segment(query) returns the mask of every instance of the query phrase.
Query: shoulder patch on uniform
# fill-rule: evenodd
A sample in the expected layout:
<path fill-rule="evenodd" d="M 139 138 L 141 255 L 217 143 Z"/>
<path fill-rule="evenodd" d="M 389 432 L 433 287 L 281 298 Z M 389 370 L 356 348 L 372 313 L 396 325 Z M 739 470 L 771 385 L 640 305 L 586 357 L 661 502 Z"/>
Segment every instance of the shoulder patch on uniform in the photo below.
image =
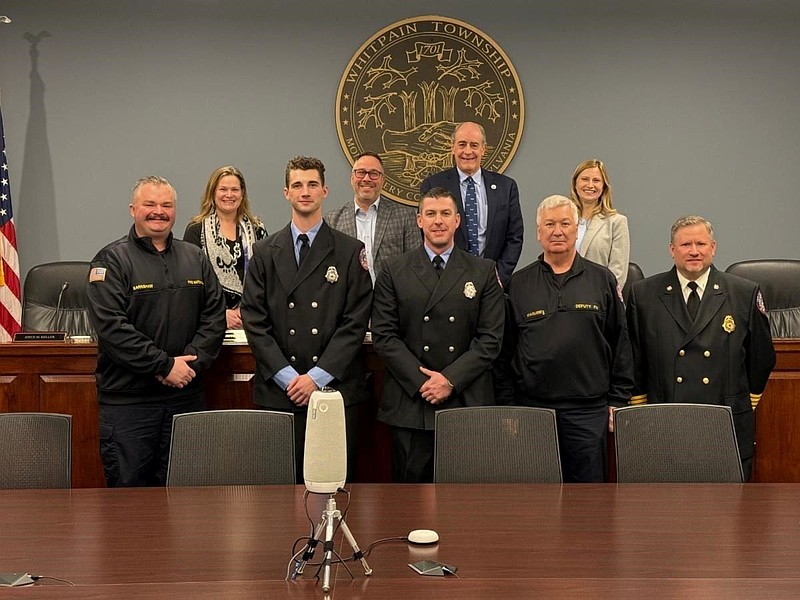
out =
<path fill-rule="evenodd" d="M 98 267 L 91 269 L 89 273 L 89 283 L 96 282 L 102 282 L 105 280 L 106 272 L 106 268 Z"/>
<path fill-rule="evenodd" d="M 756 304 L 758 309 L 763 315 L 767 316 L 767 310 L 763 298 L 762 294 L 760 290 L 757 291 Z"/>
<path fill-rule="evenodd" d="M 369 272 L 369 266 L 368 262 L 367 253 L 365 247 L 362 247 L 359 254 L 359 260 L 360 264 L 365 271 Z"/>

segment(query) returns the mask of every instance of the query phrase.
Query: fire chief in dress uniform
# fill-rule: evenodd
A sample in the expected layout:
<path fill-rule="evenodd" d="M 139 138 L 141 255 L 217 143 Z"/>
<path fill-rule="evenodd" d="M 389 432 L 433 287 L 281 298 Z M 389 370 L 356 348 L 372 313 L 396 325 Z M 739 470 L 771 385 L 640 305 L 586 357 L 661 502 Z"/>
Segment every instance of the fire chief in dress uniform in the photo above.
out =
<path fill-rule="evenodd" d="M 441 188 L 433 188 L 424 193 L 419 203 L 417 219 L 424 236 L 424 246 L 387 261 L 376 282 L 372 316 L 373 344 L 385 361 L 386 373 L 382 400 L 377 418 L 392 427 L 392 471 L 394 480 L 400 482 L 430 482 L 433 477 L 434 425 L 436 409 L 494 404 L 491 366 L 501 347 L 504 318 L 503 294 L 493 261 L 474 256 L 455 246 L 454 237 L 460 222 L 457 205 L 451 193 Z"/>
<path fill-rule="evenodd" d="M 671 229 L 670 253 L 676 265 L 670 271 L 649 277 L 633 286 L 630 296 L 627 314 L 635 364 L 636 393 L 630 403 L 654 403 L 669 402 L 726 405 L 731 407 L 746 481 L 750 476 L 754 446 L 754 411 L 775 363 L 775 354 L 765 307 L 759 287 L 753 282 L 718 270 L 711 264 L 717 247 L 711 223 L 699 216 L 689 216 L 676 220 Z"/>
<path fill-rule="evenodd" d="M 288 226 L 255 245 L 244 288 L 241 312 L 244 326 L 257 366 L 254 388 L 254 404 L 275 410 L 293 411 L 295 419 L 295 436 L 298 482 L 302 481 L 303 451 L 308 400 L 315 390 L 328 386 L 339 391 L 344 397 L 348 444 L 348 464 L 350 477 L 355 459 L 356 404 L 366 399 L 364 375 L 360 356 L 370 314 L 372 287 L 364 246 L 361 242 L 329 227 L 322 219 L 322 203 L 327 193 L 324 178 L 324 166 L 319 159 L 301 156 L 291 159 L 286 168 L 286 186 L 284 193 L 292 208 L 292 220 Z"/>

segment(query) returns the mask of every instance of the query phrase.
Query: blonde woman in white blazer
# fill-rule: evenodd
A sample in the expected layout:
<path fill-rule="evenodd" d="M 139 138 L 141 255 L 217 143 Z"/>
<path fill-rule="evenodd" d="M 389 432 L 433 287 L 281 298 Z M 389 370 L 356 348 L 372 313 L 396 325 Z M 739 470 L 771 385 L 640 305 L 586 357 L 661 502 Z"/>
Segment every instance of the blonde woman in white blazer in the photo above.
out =
<path fill-rule="evenodd" d="M 579 164 L 573 173 L 571 188 L 571 196 L 578 208 L 580 217 L 578 241 L 577 245 L 579 253 L 585 258 L 608 268 L 616 276 L 620 289 L 624 286 L 628 272 L 630 248 L 630 240 L 627 219 L 613 208 L 612 197 L 612 189 L 604 163 L 597 159 L 590 159 Z"/>

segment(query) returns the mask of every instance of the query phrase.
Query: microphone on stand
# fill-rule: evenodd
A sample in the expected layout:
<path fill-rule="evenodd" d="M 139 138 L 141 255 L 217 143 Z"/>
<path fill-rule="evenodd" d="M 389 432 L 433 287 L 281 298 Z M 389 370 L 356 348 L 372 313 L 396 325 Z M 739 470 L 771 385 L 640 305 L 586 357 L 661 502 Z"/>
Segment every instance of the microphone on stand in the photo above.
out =
<path fill-rule="evenodd" d="M 366 576 L 373 573 L 349 528 L 341 511 L 336 506 L 335 496 L 345 486 L 347 471 L 347 456 L 344 399 L 338 391 L 326 387 L 312 393 L 308 406 L 304 452 L 303 476 L 307 492 L 329 495 L 319 523 L 309 539 L 300 559 L 300 553 L 294 556 L 295 566 L 291 580 L 303 573 L 305 566 L 313 556 L 316 545 L 322 541 L 323 546 L 322 573 L 322 589 L 326 594 L 331 588 L 330 581 L 335 532 L 340 528 L 353 551 L 352 560 L 360 560 Z"/>
<path fill-rule="evenodd" d="M 69 281 L 65 281 L 61 284 L 61 288 L 57 300 L 53 329 L 56 331 L 60 331 L 60 327 L 62 302 L 64 292 L 68 289 L 69 285 Z"/>
<path fill-rule="evenodd" d="M 68 332 L 60 329 L 60 325 L 62 318 L 62 304 L 64 292 L 69 288 L 69 281 L 63 281 L 57 299 L 55 313 L 53 319 L 50 323 L 37 323 L 33 327 L 41 326 L 45 326 L 49 329 L 43 331 L 38 329 L 31 331 L 19 331 L 14 333 L 13 338 L 13 342 L 67 342 Z M 47 313 L 40 313 L 39 319 L 43 321 Z"/>

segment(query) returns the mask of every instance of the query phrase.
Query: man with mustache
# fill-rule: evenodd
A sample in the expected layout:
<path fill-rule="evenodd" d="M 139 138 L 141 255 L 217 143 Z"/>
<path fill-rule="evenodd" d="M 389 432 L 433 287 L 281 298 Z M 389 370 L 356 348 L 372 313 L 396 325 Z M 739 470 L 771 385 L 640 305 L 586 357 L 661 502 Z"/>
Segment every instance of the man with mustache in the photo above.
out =
<path fill-rule="evenodd" d="M 225 305 L 221 287 L 203 252 L 196 246 L 173 238 L 171 231 L 175 220 L 176 191 L 163 177 L 148 176 L 135 183 L 129 208 L 134 221 L 128 235 L 104 247 L 92 261 L 87 288 L 90 320 L 98 335 L 98 361 L 96 371 L 99 404 L 100 448 L 108 487 L 158 485 L 165 484 L 173 415 L 206 409 L 200 374 L 209 367 L 218 354 L 225 332 Z"/>

